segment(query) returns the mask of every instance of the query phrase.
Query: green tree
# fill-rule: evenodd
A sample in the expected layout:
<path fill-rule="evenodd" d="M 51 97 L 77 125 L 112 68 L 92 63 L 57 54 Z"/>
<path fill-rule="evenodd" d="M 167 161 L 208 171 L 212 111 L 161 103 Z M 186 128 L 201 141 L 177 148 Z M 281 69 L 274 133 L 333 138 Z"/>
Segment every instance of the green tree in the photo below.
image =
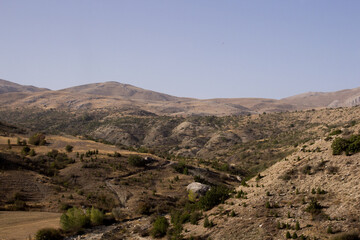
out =
<path fill-rule="evenodd" d="M 103 222 L 104 216 L 103 212 L 100 211 L 100 210 L 93 207 L 92 207 L 90 211 L 90 220 L 91 224 L 95 226 L 97 225 L 101 225 Z"/>
<path fill-rule="evenodd" d="M 37 145 L 44 145 L 46 144 L 45 135 L 42 133 L 37 133 L 33 135 L 29 138 L 29 144 L 35 145 L 39 146 Z"/>
<path fill-rule="evenodd" d="M 27 146 L 24 146 L 22 149 L 21 154 L 26 156 L 27 155 L 29 154 L 30 150 L 31 149 Z"/>
<path fill-rule="evenodd" d="M 168 221 L 165 217 L 161 216 L 160 216 L 154 221 L 152 231 L 151 229 L 151 234 L 154 238 L 158 238 L 163 237 L 166 233 L 169 226 L 169 222 Z"/>
<path fill-rule="evenodd" d="M 71 145 L 66 145 L 65 150 L 69 153 L 73 151 L 73 146 Z"/>
<path fill-rule="evenodd" d="M 198 203 L 198 206 L 203 209 L 205 210 L 209 210 L 215 206 L 219 204 L 224 202 L 225 200 L 229 198 L 229 196 L 230 190 L 227 188 L 223 186 L 214 186 L 216 187 L 212 187 L 205 195 L 201 197 Z"/>
<path fill-rule="evenodd" d="M 61 227 L 64 231 L 71 232 L 78 232 L 89 223 L 89 220 L 83 210 L 75 207 L 68 209 L 67 212 L 62 215 L 60 219 L 60 223 Z"/>
<path fill-rule="evenodd" d="M 33 149 L 31 149 L 29 153 L 29 156 L 35 156 L 36 154 L 35 150 Z"/>
<path fill-rule="evenodd" d="M 63 238 L 59 230 L 51 228 L 46 228 L 38 230 L 35 236 L 35 239 L 38 240 L 62 240 Z"/>
<path fill-rule="evenodd" d="M 137 167 L 142 167 L 146 165 L 146 161 L 140 156 L 136 155 L 131 155 L 128 157 L 128 161 L 130 165 Z"/>

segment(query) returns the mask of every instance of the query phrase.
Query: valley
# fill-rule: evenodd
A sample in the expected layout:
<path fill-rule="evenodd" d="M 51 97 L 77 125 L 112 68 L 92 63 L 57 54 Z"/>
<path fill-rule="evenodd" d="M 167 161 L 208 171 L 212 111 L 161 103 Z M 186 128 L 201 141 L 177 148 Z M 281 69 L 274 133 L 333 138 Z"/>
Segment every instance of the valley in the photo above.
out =
<path fill-rule="evenodd" d="M 360 169 L 359 160 L 360 108 L 355 100 L 359 89 L 346 90 L 333 93 L 310 93 L 279 100 L 263 99 L 223 99 L 201 100 L 175 97 L 113 82 L 86 85 L 57 91 L 13 84 L 4 81 L 0 97 L 0 214 L 12 215 L 21 214 L 49 214 L 47 224 L 12 234 L 9 227 L 18 228 L 22 223 L 0 223 L 0 239 L 34 239 L 37 231 L 44 227 L 53 227 L 57 237 L 72 239 L 247 239 L 359 239 L 360 223 L 358 206 L 360 202 L 358 177 Z M 204 193 L 187 190 L 187 186 L 196 181 L 203 189 Z M 75 215 L 84 220 L 82 226 L 69 220 Z"/>

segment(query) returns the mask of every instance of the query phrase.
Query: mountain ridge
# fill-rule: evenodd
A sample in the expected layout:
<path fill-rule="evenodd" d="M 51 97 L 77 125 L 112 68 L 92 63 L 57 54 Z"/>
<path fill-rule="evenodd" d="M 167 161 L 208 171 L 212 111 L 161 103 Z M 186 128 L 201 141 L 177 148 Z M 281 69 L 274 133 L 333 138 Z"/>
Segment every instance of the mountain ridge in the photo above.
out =
<path fill-rule="evenodd" d="M 351 89 L 346 89 L 333 92 L 308 92 L 280 99 L 256 98 L 224 98 L 202 99 L 178 97 L 137 87 L 132 85 L 113 81 L 94 83 L 71 87 L 59 90 L 54 90 L 39 88 L 32 86 L 25 86 L 0 79 L 0 103 L 5 107 L 21 107 L 25 105 L 33 107 L 49 108 L 90 109 L 108 108 L 127 109 L 132 108 L 132 112 L 137 111 L 146 111 L 158 115 L 178 116 L 201 115 L 213 115 L 218 116 L 252 114 L 267 112 L 278 112 L 302 110 L 317 108 L 352 107 L 360 104 L 360 87 Z"/>

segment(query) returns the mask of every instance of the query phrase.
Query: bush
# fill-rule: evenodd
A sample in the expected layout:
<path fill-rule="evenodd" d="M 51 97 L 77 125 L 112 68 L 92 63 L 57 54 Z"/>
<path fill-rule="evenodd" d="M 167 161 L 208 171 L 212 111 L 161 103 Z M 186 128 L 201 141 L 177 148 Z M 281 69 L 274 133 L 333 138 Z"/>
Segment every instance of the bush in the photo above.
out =
<path fill-rule="evenodd" d="M 201 209 L 208 210 L 219 204 L 224 202 L 225 200 L 229 198 L 229 196 L 230 190 L 227 188 L 223 186 L 215 186 L 217 187 L 212 187 L 205 195 L 201 197 L 198 203 L 198 205 Z"/>
<path fill-rule="evenodd" d="M 166 233 L 169 226 L 168 220 L 164 217 L 162 216 L 160 216 L 154 221 L 152 231 L 151 229 L 151 234 L 154 238 L 158 238 L 163 237 Z"/>
<path fill-rule="evenodd" d="M 304 210 L 314 215 L 319 214 L 321 211 L 323 207 L 322 205 L 321 207 L 321 204 L 317 202 L 317 200 L 313 198 L 306 209 Z"/>
<path fill-rule="evenodd" d="M 146 165 L 146 160 L 141 157 L 142 156 L 134 155 L 130 155 L 128 159 L 129 164 L 136 167 L 142 167 Z"/>
<path fill-rule="evenodd" d="M 172 165 L 175 171 L 179 173 L 187 175 L 188 173 L 188 166 L 184 163 L 186 162 L 181 161 L 181 162 L 176 163 L 178 164 L 174 164 Z"/>
<path fill-rule="evenodd" d="M 101 225 L 103 222 L 104 218 L 104 214 L 100 210 L 93 207 L 92 207 L 90 211 L 90 221 L 93 226 Z"/>
<path fill-rule="evenodd" d="M 340 138 L 336 138 L 333 142 L 331 146 L 333 151 L 333 155 L 340 155 L 345 151 L 347 156 L 348 155 L 355 154 L 355 153 L 360 152 L 360 135 L 353 135 L 348 139 Z"/>
<path fill-rule="evenodd" d="M 39 146 L 37 145 L 44 145 L 46 144 L 45 135 L 42 133 L 37 133 L 33 135 L 29 138 L 29 144 L 35 145 Z"/>
<path fill-rule="evenodd" d="M 34 149 L 31 149 L 29 153 L 29 156 L 36 156 L 36 153 Z"/>
<path fill-rule="evenodd" d="M 73 146 L 71 145 L 66 145 L 65 150 L 69 153 L 73 151 Z"/>
<path fill-rule="evenodd" d="M 75 207 L 68 209 L 67 212 L 62 215 L 60 219 L 60 224 L 63 230 L 67 231 L 68 232 L 78 232 L 84 227 L 89 224 L 89 220 L 83 210 Z"/>
<path fill-rule="evenodd" d="M 333 155 L 341 155 L 343 152 L 344 151 L 348 148 L 349 144 L 349 143 L 346 139 L 340 138 L 335 138 L 335 139 L 332 144 L 331 146 L 333 151 Z"/>
<path fill-rule="evenodd" d="M 204 225 L 202 225 L 206 228 L 210 228 L 214 226 L 214 224 L 211 220 L 210 222 L 207 216 L 206 216 L 204 220 Z"/>
<path fill-rule="evenodd" d="M 59 230 L 51 228 L 46 228 L 38 230 L 35 236 L 35 240 L 62 240 L 63 238 Z"/>
<path fill-rule="evenodd" d="M 21 154 L 24 155 L 28 155 L 31 149 L 27 146 L 24 146 L 22 149 Z"/>
<path fill-rule="evenodd" d="M 343 130 L 337 129 L 333 131 L 329 134 L 330 136 L 337 135 L 338 135 L 342 133 L 342 131 Z"/>
<path fill-rule="evenodd" d="M 194 225 L 196 225 L 202 216 L 202 213 L 197 211 L 195 211 L 191 213 L 190 218 L 190 223 Z"/>

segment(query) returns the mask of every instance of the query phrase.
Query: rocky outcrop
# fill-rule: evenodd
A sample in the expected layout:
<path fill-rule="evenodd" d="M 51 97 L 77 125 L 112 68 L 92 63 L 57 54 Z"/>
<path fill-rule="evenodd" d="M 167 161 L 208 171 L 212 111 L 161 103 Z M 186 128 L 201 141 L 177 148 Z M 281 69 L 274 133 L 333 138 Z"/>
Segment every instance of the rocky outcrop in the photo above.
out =
<path fill-rule="evenodd" d="M 190 191 L 197 194 L 198 195 L 205 195 L 205 193 L 210 189 L 210 185 L 209 187 L 208 185 L 197 182 L 193 182 L 189 184 L 186 188 L 189 193 Z"/>

